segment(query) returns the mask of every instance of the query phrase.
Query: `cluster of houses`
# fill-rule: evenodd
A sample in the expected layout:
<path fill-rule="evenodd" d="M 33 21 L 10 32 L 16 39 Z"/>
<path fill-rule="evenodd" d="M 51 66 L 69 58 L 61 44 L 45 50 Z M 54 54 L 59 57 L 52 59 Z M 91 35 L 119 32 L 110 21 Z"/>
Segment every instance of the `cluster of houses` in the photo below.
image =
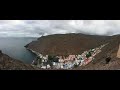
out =
<path fill-rule="evenodd" d="M 102 48 L 108 44 L 103 44 L 105 45 L 102 45 L 99 47 L 93 49 L 87 50 L 89 51 L 85 51 L 80 55 L 68 55 L 67 57 L 63 56 L 55 56 L 55 58 L 52 58 L 56 60 L 49 60 L 49 55 L 44 56 L 41 54 L 39 54 L 36 60 L 33 60 L 32 65 L 36 65 L 38 67 L 42 69 L 70 69 L 80 66 L 84 66 L 88 64 L 92 61 L 93 61 L 95 56 L 99 53 L 100 53 Z"/>

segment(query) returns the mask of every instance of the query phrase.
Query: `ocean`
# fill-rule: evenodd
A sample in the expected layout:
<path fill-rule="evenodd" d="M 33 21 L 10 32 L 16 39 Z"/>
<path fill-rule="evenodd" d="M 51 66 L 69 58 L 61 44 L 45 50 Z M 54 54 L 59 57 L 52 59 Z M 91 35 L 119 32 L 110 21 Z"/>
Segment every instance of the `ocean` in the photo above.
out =
<path fill-rule="evenodd" d="M 31 52 L 24 47 L 26 45 L 32 41 L 37 40 L 37 38 L 31 37 L 16 37 L 18 38 L 12 37 L 8 37 L 10 38 L 4 37 L 0 37 L 0 51 L 1 49 L 3 53 L 9 55 L 9 56 L 18 60 L 20 60 L 24 62 L 24 63 L 31 64 L 33 60 L 36 56 L 36 55 Z"/>

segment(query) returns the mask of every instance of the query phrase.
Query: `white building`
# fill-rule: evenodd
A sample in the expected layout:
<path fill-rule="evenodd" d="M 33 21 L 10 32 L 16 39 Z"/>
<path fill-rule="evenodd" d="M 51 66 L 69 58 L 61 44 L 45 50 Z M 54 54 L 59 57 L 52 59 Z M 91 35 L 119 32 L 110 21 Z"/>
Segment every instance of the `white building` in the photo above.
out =
<path fill-rule="evenodd" d="M 48 70 L 50 67 L 49 63 L 47 66 Z"/>
<path fill-rule="evenodd" d="M 44 69 L 48 68 L 45 66 L 40 67 L 43 69 Z"/>
<path fill-rule="evenodd" d="M 55 67 L 56 63 L 54 62 L 52 62 Z"/>

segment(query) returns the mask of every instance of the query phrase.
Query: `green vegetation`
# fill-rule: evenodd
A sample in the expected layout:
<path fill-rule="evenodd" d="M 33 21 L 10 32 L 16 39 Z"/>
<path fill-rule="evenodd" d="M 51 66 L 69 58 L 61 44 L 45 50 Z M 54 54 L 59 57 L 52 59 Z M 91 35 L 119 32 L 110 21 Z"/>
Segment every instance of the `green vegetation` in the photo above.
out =
<path fill-rule="evenodd" d="M 48 61 L 53 62 L 58 62 L 59 58 L 55 57 L 57 56 L 52 55 L 48 55 Z"/>
<path fill-rule="evenodd" d="M 74 64 L 74 68 L 78 67 L 78 65 L 76 64 Z"/>
<path fill-rule="evenodd" d="M 40 64 L 42 63 L 42 58 L 40 58 L 38 59 Z"/>
<path fill-rule="evenodd" d="M 86 55 L 87 59 L 88 58 L 91 56 L 91 52 L 88 52 Z"/>

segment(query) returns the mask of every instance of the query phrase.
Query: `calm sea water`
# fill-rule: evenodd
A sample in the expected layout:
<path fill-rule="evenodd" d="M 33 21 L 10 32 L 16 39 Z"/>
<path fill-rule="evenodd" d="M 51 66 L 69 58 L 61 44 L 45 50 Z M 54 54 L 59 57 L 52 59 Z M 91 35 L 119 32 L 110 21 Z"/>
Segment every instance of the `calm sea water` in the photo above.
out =
<path fill-rule="evenodd" d="M 29 51 L 24 47 L 26 45 L 32 41 L 37 40 L 37 38 L 27 37 L 13 38 L 2 38 L 4 37 L 0 38 L 0 50 L 2 50 L 2 52 L 8 55 L 13 58 L 23 61 L 25 63 L 31 64 L 29 63 L 33 62 L 31 61 L 37 56 L 35 55 Z"/>

